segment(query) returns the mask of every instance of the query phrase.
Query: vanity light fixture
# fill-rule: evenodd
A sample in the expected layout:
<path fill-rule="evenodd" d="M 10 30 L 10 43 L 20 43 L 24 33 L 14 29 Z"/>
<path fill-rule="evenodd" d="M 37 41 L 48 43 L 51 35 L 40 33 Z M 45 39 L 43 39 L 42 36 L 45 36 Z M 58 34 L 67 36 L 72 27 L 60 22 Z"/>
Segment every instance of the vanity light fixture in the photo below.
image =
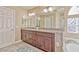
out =
<path fill-rule="evenodd" d="M 52 7 L 48 7 L 44 9 L 43 8 L 43 12 L 48 13 L 48 12 L 52 12 L 53 10 L 53 8 Z"/>
<path fill-rule="evenodd" d="M 31 16 L 35 16 L 35 13 L 30 13 L 27 15 Z"/>

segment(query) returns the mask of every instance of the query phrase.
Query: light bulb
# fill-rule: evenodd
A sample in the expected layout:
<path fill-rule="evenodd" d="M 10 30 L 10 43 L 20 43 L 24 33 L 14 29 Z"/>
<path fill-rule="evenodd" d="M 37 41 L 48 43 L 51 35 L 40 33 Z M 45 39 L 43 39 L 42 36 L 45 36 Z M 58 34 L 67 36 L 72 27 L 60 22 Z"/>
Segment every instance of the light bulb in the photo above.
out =
<path fill-rule="evenodd" d="M 32 16 L 35 16 L 35 13 L 31 13 Z"/>
<path fill-rule="evenodd" d="M 50 11 L 53 11 L 52 7 L 50 7 L 49 6 L 48 11 L 52 12 Z"/>
<path fill-rule="evenodd" d="M 46 14 L 48 11 L 47 9 L 43 9 L 43 10 Z"/>
<path fill-rule="evenodd" d="M 28 15 L 31 16 L 32 16 L 30 12 Z"/>

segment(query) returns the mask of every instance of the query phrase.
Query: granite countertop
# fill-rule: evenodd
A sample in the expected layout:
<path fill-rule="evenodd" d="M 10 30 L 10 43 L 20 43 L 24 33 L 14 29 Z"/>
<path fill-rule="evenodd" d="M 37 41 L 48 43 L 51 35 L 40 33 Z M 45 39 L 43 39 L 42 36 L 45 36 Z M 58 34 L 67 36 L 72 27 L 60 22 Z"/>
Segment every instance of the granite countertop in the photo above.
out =
<path fill-rule="evenodd" d="M 60 33 L 64 31 L 61 30 L 56 28 L 48 29 L 41 29 L 29 28 L 22 28 L 22 30 L 26 30 L 37 31 L 44 32 L 55 33 Z"/>

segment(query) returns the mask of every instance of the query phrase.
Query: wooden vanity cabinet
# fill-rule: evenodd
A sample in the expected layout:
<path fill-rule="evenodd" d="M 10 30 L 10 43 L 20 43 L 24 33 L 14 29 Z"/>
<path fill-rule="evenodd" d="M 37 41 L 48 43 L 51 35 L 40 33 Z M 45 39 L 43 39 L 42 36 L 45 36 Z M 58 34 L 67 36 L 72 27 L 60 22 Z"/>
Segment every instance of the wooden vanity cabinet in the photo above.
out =
<path fill-rule="evenodd" d="M 21 39 L 26 42 L 31 43 L 31 39 L 30 38 L 31 36 L 29 32 L 25 30 L 21 30 Z"/>
<path fill-rule="evenodd" d="M 55 46 L 54 37 L 54 33 L 41 32 L 37 31 L 23 30 L 21 30 L 22 35 L 21 36 L 23 41 L 24 41 L 32 45 L 45 51 L 49 52 L 53 51 L 51 52 L 55 51 Z"/>

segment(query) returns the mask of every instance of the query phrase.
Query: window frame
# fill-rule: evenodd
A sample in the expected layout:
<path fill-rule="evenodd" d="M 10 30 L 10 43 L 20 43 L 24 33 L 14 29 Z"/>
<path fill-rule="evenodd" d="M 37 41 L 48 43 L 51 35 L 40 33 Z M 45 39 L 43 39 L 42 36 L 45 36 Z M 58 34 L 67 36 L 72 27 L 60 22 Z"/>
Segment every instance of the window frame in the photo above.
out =
<path fill-rule="evenodd" d="M 70 16 L 72 17 L 68 17 L 67 20 L 67 28 L 66 29 L 68 33 L 75 33 L 79 33 L 79 26 L 78 28 L 79 24 L 77 21 L 79 21 L 79 16 L 74 17 L 76 16 Z M 74 20 L 76 20 L 76 29 L 75 30 L 77 31 L 73 32 L 71 31 L 69 32 L 68 29 L 68 18 L 74 18 Z M 78 19 L 76 19 L 76 18 L 77 18 Z"/>

